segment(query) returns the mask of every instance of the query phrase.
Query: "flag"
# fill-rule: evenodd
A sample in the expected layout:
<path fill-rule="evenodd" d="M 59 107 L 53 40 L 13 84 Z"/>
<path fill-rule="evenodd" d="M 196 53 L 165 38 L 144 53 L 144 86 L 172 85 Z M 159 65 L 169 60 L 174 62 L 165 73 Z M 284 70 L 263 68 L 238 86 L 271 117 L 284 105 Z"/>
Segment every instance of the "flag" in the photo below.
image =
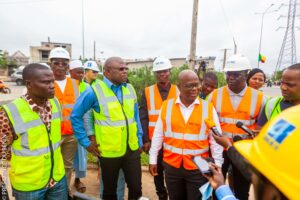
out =
<path fill-rule="evenodd" d="M 263 56 L 263 55 L 259 53 L 258 61 L 263 62 L 261 63 L 265 63 L 266 59 L 266 56 Z"/>

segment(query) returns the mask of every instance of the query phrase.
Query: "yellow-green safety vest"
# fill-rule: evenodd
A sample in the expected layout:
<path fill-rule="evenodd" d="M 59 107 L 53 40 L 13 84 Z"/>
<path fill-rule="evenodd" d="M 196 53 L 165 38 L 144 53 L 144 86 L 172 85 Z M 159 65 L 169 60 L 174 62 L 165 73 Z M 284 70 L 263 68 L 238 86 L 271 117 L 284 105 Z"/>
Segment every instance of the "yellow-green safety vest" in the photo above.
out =
<path fill-rule="evenodd" d="M 61 135 L 61 119 L 62 117 L 60 105 L 57 99 L 50 99 L 52 110 L 51 127 L 49 132 L 37 113 L 33 111 L 25 100 L 21 98 L 17 98 L 16 100 L 3 106 L 13 127 L 18 139 L 13 142 L 11 147 L 12 153 L 11 162 L 10 160 L 11 167 L 9 175 L 12 186 L 15 190 L 28 192 L 41 189 L 47 186 L 48 183 L 51 177 L 55 181 L 59 181 L 64 177 L 65 173 L 64 165 L 60 147 Z"/>
<path fill-rule="evenodd" d="M 119 157 L 123 156 L 126 152 L 127 146 L 133 151 L 138 149 L 137 125 L 134 116 L 134 105 L 137 100 L 135 90 L 131 84 L 127 84 L 127 86 L 122 86 L 123 100 L 122 105 L 114 93 L 103 81 L 100 81 L 95 84 L 92 87 L 97 97 L 100 109 L 100 113 L 94 112 L 95 121 L 94 119 L 95 134 L 96 140 L 100 147 L 98 147 L 102 157 L 106 157 L 110 158 Z"/>
<path fill-rule="evenodd" d="M 272 98 L 267 101 L 265 108 L 265 114 L 267 119 L 270 120 L 275 117 L 280 113 L 282 112 L 281 110 L 280 103 L 283 99 L 283 97 L 274 97 L 276 98 Z"/>

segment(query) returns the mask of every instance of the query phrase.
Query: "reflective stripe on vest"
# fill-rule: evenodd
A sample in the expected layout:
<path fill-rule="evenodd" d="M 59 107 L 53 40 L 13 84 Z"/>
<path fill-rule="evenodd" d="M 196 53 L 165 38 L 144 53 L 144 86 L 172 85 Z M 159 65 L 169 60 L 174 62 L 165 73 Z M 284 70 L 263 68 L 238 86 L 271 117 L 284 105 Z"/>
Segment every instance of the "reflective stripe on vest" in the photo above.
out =
<path fill-rule="evenodd" d="M 258 96 L 258 91 L 254 90 L 256 89 L 250 88 L 251 90 L 251 94 L 252 94 L 251 98 L 250 109 L 250 118 L 254 118 L 256 107 Z M 222 87 L 217 90 L 217 96 L 216 105 L 216 109 L 217 113 L 221 113 L 222 104 L 223 94 L 223 90 L 227 88 L 226 87 Z M 253 124 L 250 120 L 248 123 L 249 124 Z"/>
<path fill-rule="evenodd" d="M 173 132 L 172 129 L 171 124 L 172 108 L 174 103 L 174 99 L 170 99 L 167 103 L 166 114 L 166 130 L 164 133 L 164 137 L 166 137 L 183 140 L 190 141 L 207 140 L 206 127 L 204 121 L 208 116 L 208 103 L 206 102 L 202 102 L 202 113 L 201 128 L 199 132 L 199 134 L 185 133 L 181 133 Z M 190 149 L 182 149 L 172 146 L 168 144 L 164 143 L 164 147 L 168 150 L 174 153 L 184 155 L 197 155 L 205 153 L 207 153 L 209 149 L 208 147 L 203 149 L 194 149 L 196 150 Z"/>
<path fill-rule="evenodd" d="M 35 120 L 30 121 L 26 123 L 23 120 L 15 104 L 14 103 L 10 103 L 6 105 L 14 119 L 14 121 L 18 122 L 19 123 L 14 125 L 14 130 L 16 133 L 20 133 L 21 136 L 22 134 L 21 141 L 21 146 L 24 148 L 21 150 L 14 150 L 12 146 L 12 151 L 17 152 L 16 154 L 29 156 L 40 155 L 42 155 L 38 152 L 45 152 L 45 153 L 50 152 L 50 151 L 49 147 L 47 152 L 43 150 L 36 149 L 38 150 L 32 151 L 28 150 L 29 146 L 28 135 L 28 130 L 31 128 L 42 125 L 44 124 L 42 120 L 40 118 Z M 51 121 L 56 119 L 61 118 L 61 113 L 59 109 L 58 112 L 52 113 Z M 58 105 L 58 103 L 56 99 L 54 99 L 55 104 Z"/>
<path fill-rule="evenodd" d="M 136 151 L 138 148 L 137 125 L 134 116 L 134 108 L 136 101 L 136 96 L 135 92 L 133 88 L 130 84 L 127 84 L 127 87 L 121 86 L 123 97 L 123 102 L 121 103 L 116 96 L 112 90 L 103 81 L 99 81 L 99 82 L 93 85 L 92 88 L 96 95 L 98 101 L 100 112 L 94 111 L 94 115 L 95 119 L 94 121 L 96 141 L 100 145 L 98 148 L 101 153 L 102 157 L 107 158 L 112 158 L 119 157 L 125 155 L 126 151 L 129 147 L 132 151 Z"/>
<path fill-rule="evenodd" d="M 149 86 L 150 106 L 150 110 L 148 110 L 148 114 L 151 115 L 159 115 L 160 109 L 158 110 L 155 109 L 155 93 L 154 89 L 155 85 L 150 85 L 152 86 Z M 179 94 L 179 91 L 177 87 L 176 88 L 176 96 L 180 95 Z M 173 86 L 172 84 L 171 87 Z M 171 88 L 170 89 L 171 91 Z"/>
<path fill-rule="evenodd" d="M 206 140 L 207 138 L 207 136 L 205 132 L 206 128 L 204 121 L 208 116 L 208 105 L 206 102 L 202 104 L 202 111 L 203 109 L 202 115 L 202 119 L 201 123 L 202 125 L 199 134 L 183 133 L 172 132 L 171 125 L 172 106 L 173 106 L 174 99 L 172 99 L 167 102 L 166 121 L 166 131 L 164 132 L 164 136 L 167 137 L 171 137 L 171 138 L 187 140 L 191 141 L 198 140 Z"/>
<path fill-rule="evenodd" d="M 209 148 L 201 149 L 194 150 L 190 149 L 183 149 L 172 146 L 165 143 L 163 145 L 164 149 L 171 151 L 173 153 L 183 155 L 198 155 L 206 153 L 209 151 Z"/>
<path fill-rule="evenodd" d="M 243 123 L 244 125 L 251 126 L 255 123 L 256 120 L 245 120 L 230 118 L 223 117 L 219 117 L 219 121 L 222 122 L 229 124 L 235 124 L 239 121 Z"/>
<path fill-rule="evenodd" d="M 52 117 L 49 131 L 46 126 L 41 120 L 39 115 L 31 109 L 28 103 L 23 98 L 18 98 L 7 105 L 3 105 L 4 110 L 5 109 L 11 123 L 14 128 L 15 134 L 19 137 L 11 144 L 12 154 L 11 160 L 10 162 L 11 166 L 9 174 L 10 180 L 13 188 L 17 190 L 26 192 L 39 190 L 46 187 L 52 177 L 53 181 L 59 182 L 64 177 L 65 173 L 64 165 L 60 147 L 61 135 L 61 111 L 59 103 L 56 99 L 50 99 Z M 24 124 L 23 128 L 18 124 Z"/>
<path fill-rule="evenodd" d="M 267 119 L 269 120 L 273 117 L 274 117 L 280 113 L 281 111 L 280 103 L 283 99 L 283 97 L 275 97 L 277 98 L 273 98 L 267 101 L 265 108 L 265 114 Z"/>
<path fill-rule="evenodd" d="M 102 107 L 103 108 L 102 110 L 105 116 L 107 116 L 107 118 L 104 122 L 104 120 L 101 120 L 95 119 L 95 124 L 105 126 L 126 126 L 126 122 L 125 120 L 115 121 L 110 121 L 112 120 L 108 117 L 109 115 L 109 109 L 107 103 L 112 102 L 118 101 L 116 97 L 115 96 L 107 97 L 104 94 L 102 89 L 101 88 L 100 84 L 95 84 L 94 88 L 95 87 L 97 92 L 99 96 L 98 102 Z M 132 95 L 133 89 L 133 88 L 129 86 L 128 88 L 131 94 L 123 95 L 123 100 L 126 99 L 136 99 L 135 93 L 133 94 Z M 135 119 L 133 118 L 126 118 L 128 119 L 128 123 L 131 124 L 135 122 Z"/>

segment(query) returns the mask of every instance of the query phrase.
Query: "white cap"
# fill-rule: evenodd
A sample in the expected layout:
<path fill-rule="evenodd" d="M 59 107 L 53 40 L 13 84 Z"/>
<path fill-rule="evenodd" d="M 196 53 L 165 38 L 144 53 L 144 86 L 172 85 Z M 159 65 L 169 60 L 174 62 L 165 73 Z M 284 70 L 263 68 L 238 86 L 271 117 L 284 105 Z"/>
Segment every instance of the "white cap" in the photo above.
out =
<path fill-rule="evenodd" d="M 230 57 L 226 62 L 226 64 L 224 70 L 225 72 L 232 71 L 240 71 L 249 70 L 251 69 L 250 62 L 248 58 L 242 55 L 238 55 L 238 54 Z"/>
<path fill-rule="evenodd" d="M 170 60 L 164 57 L 158 57 L 154 60 L 153 64 L 153 68 L 152 71 L 154 71 L 154 72 L 163 70 L 170 69 L 172 68 L 172 64 L 171 64 Z"/>
<path fill-rule="evenodd" d="M 84 64 L 84 68 L 87 69 L 88 69 L 99 72 L 100 71 L 96 62 L 94 61 L 90 61 L 92 60 L 85 62 Z"/>
<path fill-rule="evenodd" d="M 61 58 L 70 60 L 70 56 L 68 51 L 61 47 L 57 47 L 51 50 L 49 55 L 49 59 L 56 58 Z"/>
<path fill-rule="evenodd" d="M 71 62 L 70 60 L 69 69 L 70 70 L 72 70 L 78 68 L 83 68 L 83 64 L 82 64 L 81 60 L 72 60 Z"/>

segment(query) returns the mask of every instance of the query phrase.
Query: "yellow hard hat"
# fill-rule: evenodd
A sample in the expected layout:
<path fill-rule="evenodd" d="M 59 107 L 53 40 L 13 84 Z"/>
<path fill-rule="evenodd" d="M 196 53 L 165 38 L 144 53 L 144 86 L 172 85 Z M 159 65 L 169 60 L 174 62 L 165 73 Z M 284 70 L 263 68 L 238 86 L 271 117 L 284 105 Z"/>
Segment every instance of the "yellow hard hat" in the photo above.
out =
<path fill-rule="evenodd" d="M 234 145 L 238 152 L 255 168 L 279 189 L 284 195 L 290 199 L 295 199 L 299 198 L 300 186 L 300 161 L 299 157 L 300 151 L 300 120 L 299 116 L 300 110 L 300 104 L 299 106 L 295 106 L 284 111 L 275 118 L 266 124 L 255 139 L 236 142 Z"/>

